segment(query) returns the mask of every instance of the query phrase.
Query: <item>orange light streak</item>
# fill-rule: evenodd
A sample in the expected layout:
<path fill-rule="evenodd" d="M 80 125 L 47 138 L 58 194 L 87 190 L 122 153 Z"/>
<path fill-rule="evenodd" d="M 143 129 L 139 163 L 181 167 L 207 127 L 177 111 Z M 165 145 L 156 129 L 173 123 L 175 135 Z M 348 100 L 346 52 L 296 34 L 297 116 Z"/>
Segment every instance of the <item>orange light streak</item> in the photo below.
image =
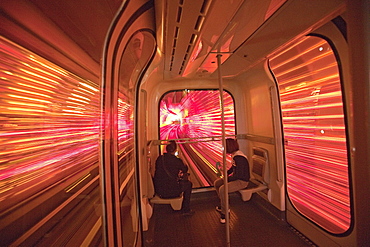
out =
<path fill-rule="evenodd" d="M 84 101 L 84 100 L 71 97 L 69 97 L 67 98 L 73 101 L 75 101 L 86 104 L 90 104 L 89 103 L 88 101 Z"/>
<path fill-rule="evenodd" d="M 37 104 L 27 103 L 28 108 L 29 107 L 33 107 L 42 108 L 48 109 L 48 107 L 44 105 Z M 7 100 L 6 102 L 10 104 L 23 106 L 26 103 L 22 102 L 12 101 Z"/>
<path fill-rule="evenodd" d="M 31 91 L 18 88 L 11 87 L 7 87 L 10 89 L 15 91 L 24 93 L 29 94 L 30 94 L 43 97 L 47 98 L 51 98 L 53 97 L 45 94 L 43 94 Z"/>
<path fill-rule="evenodd" d="M 0 86 L 1 95 L 0 106 L 2 116 L 0 120 L 1 129 L 0 134 L 0 202 L 0 213 L 25 203 L 34 195 L 41 192 L 45 189 L 56 187 L 61 180 L 66 183 L 73 182 L 66 180 L 68 176 L 76 175 L 80 173 L 87 174 L 99 161 L 98 156 L 100 117 L 100 102 L 99 85 L 80 78 L 65 70 L 1 37 L 0 38 L 0 75 L 2 80 Z M 66 115 L 65 110 L 72 110 L 73 114 Z"/>
<path fill-rule="evenodd" d="M 18 82 L 17 84 L 21 87 L 25 87 L 38 90 L 45 91 L 45 92 L 50 94 L 54 94 L 55 93 L 51 90 L 45 89 L 40 87 L 32 86 L 34 85 L 29 85 L 24 83 Z"/>
<path fill-rule="evenodd" d="M 89 98 L 79 95 L 75 93 L 71 93 L 71 95 L 79 98 L 84 100 L 86 102 L 90 102 L 91 100 Z"/>
<path fill-rule="evenodd" d="M 222 136 L 221 129 L 221 112 L 219 100 L 219 90 L 185 90 L 172 92 L 165 95 L 160 103 L 160 139 L 194 138 L 199 137 Z M 216 162 L 222 161 L 222 152 L 221 145 L 219 140 L 205 142 L 193 139 L 194 143 L 187 144 L 194 154 L 202 160 L 204 164 L 201 168 L 195 167 L 193 169 L 197 176 L 200 176 L 198 182 L 204 181 L 203 186 L 209 186 L 216 177 L 217 170 L 215 167 Z M 224 93 L 225 121 L 226 135 L 234 135 L 235 132 L 234 103 L 231 96 L 226 92 Z M 214 178 L 209 180 L 209 177 L 202 177 L 204 173 L 213 174 Z M 173 120 L 172 116 L 176 116 L 175 121 Z M 229 156 L 226 160 L 230 161 Z"/>
<path fill-rule="evenodd" d="M 25 65 L 30 69 L 36 72 L 37 72 L 39 73 L 34 73 L 38 76 L 42 75 L 40 74 L 45 74 L 51 77 L 56 79 L 57 80 L 62 80 L 62 78 L 52 73 L 45 70 L 39 68 L 35 66 L 32 66 L 26 63 L 21 63 Z"/>
<path fill-rule="evenodd" d="M 286 167 L 288 195 L 296 210 L 328 231 L 337 234 L 343 233 L 349 228 L 351 219 L 349 193 L 348 164 L 345 126 L 342 97 L 338 67 L 335 57 L 329 45 L 325 40 L 317 37 L 306 37 L 290 48 L 271 59 L 270 64 L 279 84 L 285 144 Z"/>
<path fill-rule="evenodd" d="M 22 99 L 23 99 L 31 101 L 35 101 L 47 104 L 51 104 L 52 103 L 51 101 L 35 98 L 27 97 L 18 95 L 8 94 L 6 95 L 13 98 Z"/>
<path fill-rule="evenodd" d="M 80 82 L 81 85 L 95 92 L 98 92 L 99 90 L 99 89 L 95 87 L 94 89 L 94 87 L 82 82 Z M 93 94 L 93 92 L 88 91 L 88 92 Z"/>
<path fill-rule="evenodd" d="M 50 70 L 56 72 L 54 73 L 61 74 L 63 76 L 68 76 L 68 73 L 65 71 L 61 69 L 54 65 L 49 65 L 40 61 L 32 55 L 29 55 L 29 59 L 37 64 Z"/>
<path fill-rule="evenodd" d="M 45 81 L 49 81 L 54 83 L 59 84 L 57 81 L 51 80 L 51 79 L 41 75 L 34 72 L 32 72 L 28 70 L 24 69 L 21 69 L 19 70 L 27 74 L 34 76 L 39 79 Z M 59 77 L 58 79 L 60 79 Z"/>
<path fill-rule="evenodd" d="M 49 88 L 56 89 L 56 86 L 48 83 L 45 83 L 41 81 L 39 81 L 35 79 L 23 76 L 18 74 L 18 75 L 15 76 L 18 78 L 20 78 L 26 81 L 35 83 L 36 84 L 44 86 Z M 58 82 L 54 81 L 53 80 L 54 84 L 59 84 Z"/>
<path fill-rule="evenodd" d="M 49 112 L 45 110 L 30 109 L 24 108 L 8 107 L 6 107 L 6 110 L 7 108 L 10 112 L 27 112 L 29 116 L 30 115 L 36 115 L 42 113 L 44 113 L 42 114 Z M 18 114 L 20 113 L 16 113 Z"/>

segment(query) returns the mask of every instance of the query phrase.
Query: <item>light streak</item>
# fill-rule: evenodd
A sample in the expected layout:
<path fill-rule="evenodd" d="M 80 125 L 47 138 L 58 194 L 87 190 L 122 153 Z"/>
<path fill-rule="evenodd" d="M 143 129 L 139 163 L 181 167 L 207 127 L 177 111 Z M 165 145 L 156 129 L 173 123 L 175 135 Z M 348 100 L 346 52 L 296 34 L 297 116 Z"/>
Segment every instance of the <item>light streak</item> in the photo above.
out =
<path fill-rule="evenodd" d="M 66 188 L 65 191 L 67 193 L 68 193 L 80 184 L 89 177 L 92 175 L 90 173 L 86 175 L 85 176 L 78 180 L 74 183 Z"/>
<path fill-rule="evenodd" d="M 39 93 L 32 91 L 26 90 L 19 88 L 9 87 L 7 88 L 18 92 L 19 92 L 27 94 L 33 94 L 31 95 L 39 96 L 47 98 L 52 98 L 52 96 L 44 94 Z"/>
<path fill-rule="evenodd" d="M 270 64 L 279 84 L 285 142 L 285 148 L 288 195 L 296 209 L 308 218 L 328 231 L 337 234 L 343 233 L 349 228 L 351 219 L 350 209 L 347 150 L 343 106 L 338 67 L 334 54 L 325 40 L 317 37 L 305 37 L 294 46 L 282 52 L 284 56 L 271 58 Z M 319 51 L 320 46 L 324 51 Z"/>
<path fill-rule="evenodd" d="M 160 103 L 160 139 L 195 138 L 199 137 L 201 138 L 213 136 L 222 137 L 221 126 L 221 112 L 219 100 L 219 90 L 185 90 L 172 92 L 165 95 Z M 222 161 L 222 152 L 221 145 L 219 140 L 204 142 L 194 139 L 194 143 L 188 145 L 200 159 L 204 161 L 205 166 L 200 169 L 216 174 L 217 172 L 215 165 L 217 161 Z M 226 92 L 224 92 L 225 121 L 226 135 L 235 135 L 234 108 L 234 103 L 231 96 Z M 202 176 L 198 181 L 206 181 Z M 205 182 L 202 186 L 209 186 Z"/>
<path fill-rule="evenodd" d="M 80 173 L 85 174 L 98 164 L 99 158 L 100 96 L 99 87 L 92 82 L 84 80 L 69 72 L 1 37 L 0 38 L 0 72 L 1 76 L 0 93 L 1 97 L 0 104 L 1 113 L 0 120 L 0 178 L 0 213 L 6 212 L 10 208 L 23 204 L 31 197 L 47 188 L 55 186 L 67 176 Z M 79 183 L 83 183 L 83 179 L 75 182 L 71 188 Z"/>

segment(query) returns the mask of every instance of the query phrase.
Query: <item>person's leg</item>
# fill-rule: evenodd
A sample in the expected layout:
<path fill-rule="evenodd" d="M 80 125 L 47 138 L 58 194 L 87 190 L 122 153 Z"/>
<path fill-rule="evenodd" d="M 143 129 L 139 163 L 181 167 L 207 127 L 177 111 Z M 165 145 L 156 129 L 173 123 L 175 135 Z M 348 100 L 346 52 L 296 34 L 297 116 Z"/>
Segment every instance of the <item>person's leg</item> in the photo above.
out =
<path fill-rule="evenodd" d="M 216 191 L 217 195 L 220 199 L 220 203 L 217 207 L 216 205 L 216 210 L 219 212 L 221 212 L 221 208 L 222 208 L 221 204 L 222 200 L 221 202 L 220 192 L 220 188 L 223 184 L 224 182 L 223 178 L 219 178 L 215 180 L 214 183 L 214 187 Z"/>
<path fill-rule="evenodd" d="M 228 193 L 230 193 L 235 192 L 244 188 L 247 187 L 249 182 L 248 182 L 241 180 L 237 180 L 229 182 L 228 183 Z"/>
<path fill-rule="evenodd" d="M 180 183 L 181 189 L 183 193 L 182 211 L 182 212 L 187 213 L 185 212 L 190 212 L 190 203 L 192 188 L 192 182 L 188 180 L 186 181 L 181 181 Z"/>
<path fill-rule="evenodd" d="M 247 187 L 248 183 L 248 182 L 241 180 L 237 180 L 229 182 L 228 183 L 228 193 L 236 192 L 237 191 L 246 187 Z M 225 198 L 225 187 L 223 184 L 219 189 L 219 195 L 221 202 L 221 213 L 224 214 L 226 213 L 226 208 L 225 210 L 226 205 Z"/>
<path fill-rule="evenodd" d="M 214 183 L 214 187 L 216 191 L 218 196 L 220 197 L 219 194 L 219 190 L 220 186 L 222 186 L 224 182 L 223 178 L 219 178 L 215 180 Z"/>
<path fill-rule="evenodd" d="M 226 210 L 225 209 L 225 186 L 222 184 L 219 188 L 219 194 L 218 194 L 220 199 L 221 205 L 221 214 L 223 214 L 224 215 Z"/>

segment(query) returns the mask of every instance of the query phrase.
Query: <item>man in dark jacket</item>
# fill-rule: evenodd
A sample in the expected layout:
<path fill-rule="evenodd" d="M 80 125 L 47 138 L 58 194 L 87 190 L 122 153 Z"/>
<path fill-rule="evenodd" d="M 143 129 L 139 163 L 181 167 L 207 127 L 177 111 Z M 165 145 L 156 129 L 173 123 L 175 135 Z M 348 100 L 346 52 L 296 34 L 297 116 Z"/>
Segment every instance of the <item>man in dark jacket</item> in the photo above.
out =
<path fill-rule="evenodd" d="M 165 153 L 157 158 L 155 168 L 154 183 L 155 191 L 158 196 L 162 198 L 172 198 L 179 197 L 183 191 L 183 195 L 182 210 L 183 215 L 191 215 L 194 213 L 190 208 L 190 200 L 192 189 L 192 182 L 186 179 L 184 179 L 179 181 L 179 174 L 187 174 L 188 168 L 181 159 L 175 156 L 175 153 L 177 149 L 177 145 L 175 141 L 170 141 L 166 148 L 167 153 Z"/>

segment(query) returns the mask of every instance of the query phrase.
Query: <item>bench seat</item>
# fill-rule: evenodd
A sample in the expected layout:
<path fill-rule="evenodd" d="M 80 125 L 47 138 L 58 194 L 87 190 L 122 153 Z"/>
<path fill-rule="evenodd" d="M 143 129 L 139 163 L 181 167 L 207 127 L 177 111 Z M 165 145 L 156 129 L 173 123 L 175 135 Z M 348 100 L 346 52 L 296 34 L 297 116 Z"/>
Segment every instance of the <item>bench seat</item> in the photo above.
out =
<path fill-rule="evenodd" d="M 264 184 L 259 182 L 259 181 L 252 179 L 249 183 L 247 187 L 244 189 L 238 191 L 241 195 L 242 200 L 245 201 L 249 201 L 251 198 L 253 193 L 264 190 L 268 188 L 267 185 Z"/>
<path fill-rule="evenodd" d="M 150 200 L 151 203 L 156 204 L 170 204 L 174 211 L 175 210 L 181 210 L 183 198 L 183 194 L 181 194 L 180 197 L 164 199 L 165 198 L 161 198 L 157 195 L 156 195 L 151 199 Z"/>
<path fill-rule="evenodd" d="M 268 163 L 269 163 L 268 156 L 268 152 L 266 149 L 259 147 L 253 147 L 252 165 L 252 169 L 251 173 L 252 177 L 247 187 L 238 191 L 241 195 L 243 201 L 249 201 L 251 198 L 253 193 L 261 191 L 268 189 L 268 182 L 265 181 L 269 181 L 268 176 L 268 172 L 266 175 L 266 170 L 268 171 Z"/>

